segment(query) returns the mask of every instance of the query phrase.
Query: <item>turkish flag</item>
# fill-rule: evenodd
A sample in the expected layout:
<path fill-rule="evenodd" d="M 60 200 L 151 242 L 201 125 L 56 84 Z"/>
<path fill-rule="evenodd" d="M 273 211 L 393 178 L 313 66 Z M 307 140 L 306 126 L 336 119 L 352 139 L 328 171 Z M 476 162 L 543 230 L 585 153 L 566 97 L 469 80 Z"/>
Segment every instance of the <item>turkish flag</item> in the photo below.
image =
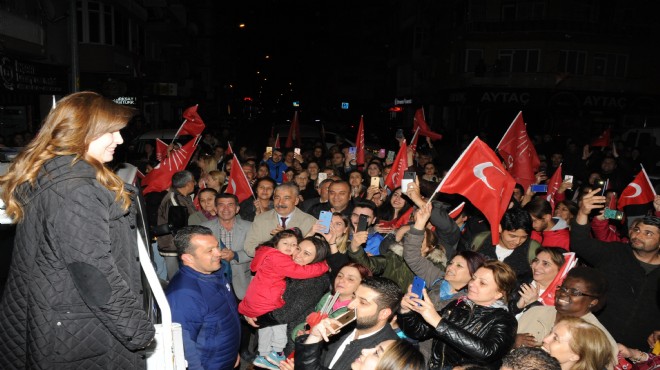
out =
<path fill-rule="evenodd" d="M 298 112 L 295 110 L 294 115 L 288 134 L 287 140 L 285 146 L 289 148 L 293 147 L 293 142 L 295 139 L 297 147 L 301 147 L 300 129 L 298 117 Z"/>
<path fill-rule="evenodd" d="M 380 222 L 380 226 L 383 227 L 391 227 L 396 229 L 400 228 L 400 227 L 408 224 L 409 222 L 414 208 L 412 207 L 405 212 L 396 219 L 391 221 L 388 221 Z"/>
<path fill-rule="evenodd" d="M 356 165 L 360 166 L 364 165 L 365 161 L 365 148 L 364 129 L 364 125 L 363 116 L 361 116 L 357 135 L 355 143 L 356 143 Z"/>
<path fill-rule="evenodd" d="M 640 205 L 653 202 L 656 194 L 653 188 L 644 168 L 642 169 L 635 178 L 622 192 L 619 198 L 618 205 L 618 209 L 622 211 L 624 207 L 631 205 Z"/>
<path fill-rule="evenodd" d="M 156 140 L 156 158 L 159 162 L 166 158 L 168 154 L 168 144 L 167 144 L 158 138 Z"/>
<path fill-rule="evenodd" d="M 228 183 L 227 187 L 225 191 L 227 193 L 236 195 L 240 202 L 245 200 L 254 195 L 252 189 L 246 176 L 235 154 L 233 156 L 230 174 L 228 179 Z"/>
<path fill-rule="evenodd" d="M 420 129 L 418 126 L 415 130 L 413 137 L 411 140 L 411 142 L 410 147 L 414 154 L 416 152 L 419 135 L 418 136 Z"/>
<path fill-rule="evenodd" d="M 408 168 L 407 157 L 407 144 L 403 141 L 399 150 L 392 165 L 392 168 L 389 173 L 385 181 L 385 185 L 392 191 L 396 188 L 401 186 L 401 181 L 403 177 L 404 173 Z"/>
<path fill-rule="evenodd" d="M 420 135 L 426 136 L 434 140 L 438 140 L 442 139 L 442 135 L 432 131 L 429 126 L 425 120 L 423 108 L 419 108 L 416 112 L 414 116 L 413 126 L 413 130 L 420 129 Z"/>
<path fill-rule="evenodd" d="M 167 190 L 171 187 L 171 182 L 173 174 L 185 169 L 193 154 L 202 136 L 198 135 L 187 143 L 182 148 L 172 150 L 167 157 L 162 161 L 150 172 L 146 175 L 142 181 L 142 185 L 146 186 L 143 190 L 143 195 L 152 192 L 159 192 Z"/>
<path fill-rule="evenodd" d="M 230 142 L 228 142 L 227 150 L 225 151 L 225 155 L 230 155 L 234 154 L 233 150 L 231 146 Z"/>
<path fill-rule="evenodd" d="M 590 144 L 593 147 L 606 147 L 610 145 L 611 143 L 611 128 L 607 128 L 603 133 Z"/>
<path fill-rule="evenodd" d="M 539 158 L 526 130 L 526 126 L 523 119 L 522 112 L 519 112 L 512 123 L 507 130 L 496 148 L 506 163 L 506 168 L 516 181 L 522 185 L 525 190 L 535 182 L 535 173 L 538 169 L 540 164 Z"/>
<path fill-rule="evenodd" d="M 541 294 L 538 300 L 540 302 L 547 306 L 554 306 L 555 304 L 556 288 L 562 284 L 569 271 L 576 265 L 578 260 L 574 252 L 566 252 L 568 253 L 563 253 L 564 263 L 558 272 L 555 277 L 545 290 L 543 294 Z"/>
<path fill-rule="evenodd" d="M 548 180 L 547 185 L 548 189 L 547 193 L 547 197 L 546 199 L 551 205 L 553 213 L 554 215 L 555 203 L 554 197 L 562 183 L 562 168 L 561 164 L 560 164 L 550 179 Z"/>
<path fill-rule="evenodd" d="M 186 109 L 183 114 L 184 121 L 178 132 L 177 136 L 182 135 L 188 135 L 195 136 L 201 134 L 205 128 L 205 124 L 197 112 L 198 105 L 195 105 Z"/>
<path fill-rule="evenodd" d="M 453 219 L 455 219 L 460 215 L 464 208 L 465 204 L 465 202 L 462 202 L 452 210 L 448 212 L 449 217 L 450 217 Z"/>
<path fill-rule="evenodd" d="M 475 138 L 457 160 L 439 185 L 437 191 L 450 194 L 460 194 L 467 198 L 473 205 L 481 211 L 490 223 L 493 243 L 495 246 L 499 241 L 499 224 L 502 216 L 507 209 L 516 183 L 512 176 L 508 173 L 493 150 L 476 136 Z"/>

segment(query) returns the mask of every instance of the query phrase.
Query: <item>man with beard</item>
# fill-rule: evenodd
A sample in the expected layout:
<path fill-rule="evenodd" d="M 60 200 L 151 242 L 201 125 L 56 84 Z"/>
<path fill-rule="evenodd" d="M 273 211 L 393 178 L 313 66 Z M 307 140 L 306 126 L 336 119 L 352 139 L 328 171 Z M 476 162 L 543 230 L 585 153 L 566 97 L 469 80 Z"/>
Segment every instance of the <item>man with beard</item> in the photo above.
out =
<path fill-rule="evenodd" d="M 360 356 L 363 349 L 373 348 L 383 341 L 400 339 L 389 323 L 391 319 L 399 308 L 402 297 L 402 293 L 397 284 L 386 278 L 373 277 L 364 279 L 355 292 L 355 297 L 348 305 L 349 310 L 356 310 L 356 323 L 353 330 L 345 328 L 340 332 L 340 336 L 336 338 L 331 337 L 323 361 L 324 367 L 331 369 L 349 369 L 356 358 Z M 302 336 L 296 340 L 304 346 L 314 346 L 323 345 L 323 336 L 315 335 L 316 331 L 312 330 L 310 335 Z"/>
<path fill-rule="evenodd" d="M 660 287 L 660 217 L 648 215 L 630 226 L 629 243 L 615 242 L 604 242 L 590 237 L 589 215 L 593 209 L 603 209 L 606 203 L 606 197 L 598 195 L 602 189 L 594 189 L 583 197 L 578 214 L 571 228 L 571 250 L 588 263 L 606 274 L 610 288 L 608 294 L 609 299 L 604 309 L 599 313 L 598 318 L 611 334 L 617 342 L 633 348 L 644 348 L 648 345 L 645 340 L 651 331 L 660 328 L 660 306 L 657 295 Z"/>

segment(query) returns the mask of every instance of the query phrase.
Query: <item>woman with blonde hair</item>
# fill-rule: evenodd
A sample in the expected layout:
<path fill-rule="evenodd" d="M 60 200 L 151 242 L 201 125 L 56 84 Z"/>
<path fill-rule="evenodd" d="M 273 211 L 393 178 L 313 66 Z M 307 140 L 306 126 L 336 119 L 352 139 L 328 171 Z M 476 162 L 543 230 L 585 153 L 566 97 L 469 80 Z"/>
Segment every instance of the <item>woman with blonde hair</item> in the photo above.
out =
<path fill-rule="evenodd" d="M 215 189 L 219 193 L 223 193 L 223 188 L 225 184 L 226 178 L 226 174 L 224 171 L 214 170 L 209 172 L 207 176 L 205 177 L 206 181 L 206 187 Z"/>
<path fill-rule="evenodd" d="M 601 370 L 612 366 L 611 362 L 613 357 L 611 344 L 603 331 L 596 326 L 580 318 L 572 317 L 564 317 L 554 326 L 551 332 L 543 341 L 543 347 L 548 353 L 559 361 L 562 370 Z"/>
<path fill-rule="evenodd" d="M 79 92 L 65 97 L 51 110 L 38 134 L 15 159 L 6 175 L 0 177 L 0 185 L 7 215 L 17 223 L 14 250 L 7 283 L 0 304 L 0 368 L 69 368 L 140 369 L 146 366 L 141 350 L 150 343 L 154 335 L 154 328 L 143 306 L 135 227 L 135 210 L 132 199 L 137 189 L 126 184 L 103 164 L 112 161 L 116 147 L 123 142 L 120 131 L 134 115 L 134 110 L 117 104 L 93 92 Z"/>

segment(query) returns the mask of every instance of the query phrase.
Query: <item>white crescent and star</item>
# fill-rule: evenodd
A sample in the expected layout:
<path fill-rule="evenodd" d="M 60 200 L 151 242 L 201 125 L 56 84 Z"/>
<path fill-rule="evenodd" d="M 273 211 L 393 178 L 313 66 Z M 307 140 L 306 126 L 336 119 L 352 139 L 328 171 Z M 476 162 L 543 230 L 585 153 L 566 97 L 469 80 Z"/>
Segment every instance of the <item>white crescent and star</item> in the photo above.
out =
<path fill-rule="evenodd" d="M 492 190 L 496 190 L 488 183 L 488 179 L 484 173 L 484 170 L 489 167 L 493 167 L 494 168 L 503 174 L 504 174 L 500 169 L 494 166 L 492 162 L 483 162 L 473 167 L 473 171 L 475 176 L 476 177 L 483 182 L 486 186 Z"/>
<path fill-rule="evenodd" d="M 627 196 L 625 197 L 628 198 L 632 198 L 636 197 L 640 195 L 642 191 L 641 186 L 635 183 L 631 183 L 627 186 L 633 187 L 635 189 L 635 193 L 633 195 Z"/>

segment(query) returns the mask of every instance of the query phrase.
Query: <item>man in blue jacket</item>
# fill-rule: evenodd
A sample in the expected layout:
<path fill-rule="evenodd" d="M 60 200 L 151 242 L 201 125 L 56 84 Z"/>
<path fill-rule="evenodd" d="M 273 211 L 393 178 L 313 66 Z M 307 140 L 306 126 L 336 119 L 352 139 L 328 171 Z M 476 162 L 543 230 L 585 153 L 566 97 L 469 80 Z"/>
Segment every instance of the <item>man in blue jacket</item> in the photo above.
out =
<path fill-rule="evenodd" d="M 232 369 L 239 363 L 240 323 L 236 301 L 229 282 L 221 271 L 221 254 L 218 242 L 209 228 L 197 226 L 185 226 L 177 232 L 174 241 L 182 266 L 168 284 L 166 296 L 171 307 L 173 322 L 181 323 L 183 331 L 184 353 L 189 370 Z"/>

